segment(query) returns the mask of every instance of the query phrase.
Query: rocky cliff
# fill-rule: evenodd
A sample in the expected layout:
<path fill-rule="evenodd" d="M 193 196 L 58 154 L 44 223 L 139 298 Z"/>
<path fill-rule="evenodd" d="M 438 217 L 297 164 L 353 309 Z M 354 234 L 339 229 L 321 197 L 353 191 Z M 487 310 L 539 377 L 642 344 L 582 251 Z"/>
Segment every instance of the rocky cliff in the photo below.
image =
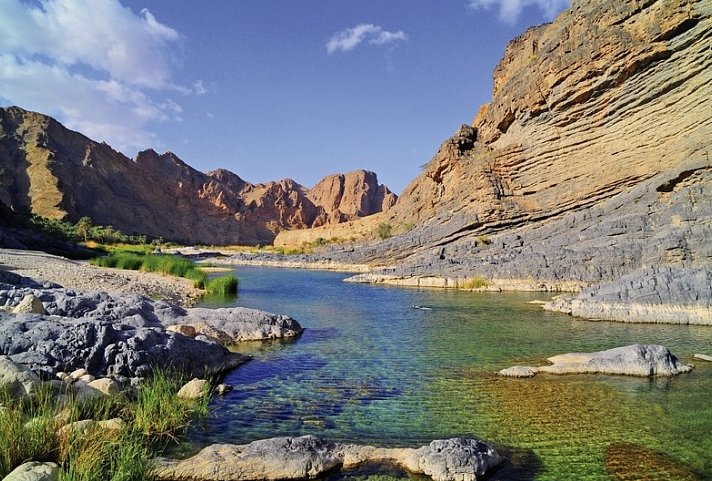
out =
<path fill-rule="evenodd" d="M 90 216 L 95 224 L 110 225 L 126 233 L 141 233 L 189 243 L 226 244 L 271 242 L 280 230 L 302 228 L 349 220 L 379 212 L 392 206 L 396 198 L 386 187 L 378 184 L 376 174 L 363 171 L 327 177 L 311 191 L 290 179 L 264 184 L 252 184 L 224 169 L 205 174 L 191 167 L 172 153 L 159 154 L 152 150 L 141 151 L 133 161 L 103 143 L 98 143 L 66 128 L 52 118 L 15 107 L 0 109 L 0 201 L 16 211 L 28 211 L 47 217 L 76 221 L 80 216 Z"/>
<path fill-rule="evenodd" d="M 712 288 L 712 197 L 712 164 L 710 160 L 712 122 L 712 2 L 704 0 L 577 0 L 552 23 L 531 29 L 512 41 L 495 71 L 492 101 L 480 108 L 472 124 L 462 126 L 453 137 L 445 141 L 419 177 L 406 188 L 395 208 L 384 214 L 393 225 L 411 223 L 417 227 L 390 240 L 331 254 L 331 258 L 390 265 L 386 270 L 359 278 L 365 281 L 384 281 L 402 284 L 452 286 L 469 277 L 484 277 L 491 286 L 538 289 L 559 289 L 603 283 L 614 284 L 585 291 L 575 305 L 560 303 L 558 308 L 607 317 L 592 305 L 605 297 L 605 303 L 665 304 L 671 302 L 700 307 L 694 322 L 712 323 L 712 301 L 707 297 Z M 664 313 L 627 306 L 623 310 L 643 312 L 636 317 L 663 321 Z"/>

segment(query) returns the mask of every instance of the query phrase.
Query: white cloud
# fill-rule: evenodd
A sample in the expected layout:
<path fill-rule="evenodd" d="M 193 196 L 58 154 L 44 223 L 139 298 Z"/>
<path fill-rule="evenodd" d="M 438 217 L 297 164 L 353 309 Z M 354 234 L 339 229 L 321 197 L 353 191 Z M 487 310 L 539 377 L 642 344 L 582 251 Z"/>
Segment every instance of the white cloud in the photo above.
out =
<path fill-rule="evenodd" d="M 152 121 L 181 121 L 182 107 L 169 97 L 170 93 L 199 93 L 198 85 L 188 88 L 175 85 L 171 79 L 180 50 L 181 36 L 174 29 L 162 24 L 146 9 L 136 14 L 116 0 L 45 0 L 29 3 L 22 0 L 0 0 L 0 85 L 0 100 L 55 116 L 69 127 L 80 131 L 97 140 L 104 140 L 120 150 L 145 148 L 156 142 L 156 136 L 145 129 Z"/>
<path fill-rule="evenodd" d="M 344 30 L 333 35 L 326 45 L 327 50 L 330 54 L 339 50 L 346 52 L 351 51 L 367 39 L 369 44 L 378 45 L 384 45 L 407 40 L 407 36 L 403 31 L 391 32 L 385 30 L 380 26 L 372 24 L 360 24 L 354 27 Z"/>
<path fill-rule="evenodd" d="M 557 14 L 570 6 L 571 0 L 468 0 L 469 6 L 474 9 L 489 9 L 493 7 L 497 7 L 499 11 L 499 19 L 505 23 L 512 24 L 516 22 L 520 17 L 524 9 L 528 7 L 533 7 L 538 9 L 545 20 L 553 20 Z"/>
<path fill-rule="evenodd" d="M 202 80 L 198 80 L 193 83 L 193 91 L 198 95 L 203 95 L 207 93 L 207 90 L 204 85 Z"/>

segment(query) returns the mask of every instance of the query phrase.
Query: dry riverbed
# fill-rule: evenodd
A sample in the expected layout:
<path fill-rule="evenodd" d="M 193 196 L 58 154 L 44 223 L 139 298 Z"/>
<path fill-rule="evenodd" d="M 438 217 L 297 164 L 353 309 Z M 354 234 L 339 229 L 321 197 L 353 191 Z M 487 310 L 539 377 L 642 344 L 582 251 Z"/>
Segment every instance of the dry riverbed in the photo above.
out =
<path fill-rule="evenodd" d="M 192 305 L 202 291 L 193 287 L 192 282 L 186 279 L 164 276 L 158 274 L 96 267 L 82 261 L 75 261 L 37 251 L 31 251 L 0 249 L 0 269 L 10 271 L 40 281 L 50 281 L 67 288 L 85 291 L 102 291 L 125 294 L 139 294 L 155 299 L 160 299 L 186 307 Z"/>

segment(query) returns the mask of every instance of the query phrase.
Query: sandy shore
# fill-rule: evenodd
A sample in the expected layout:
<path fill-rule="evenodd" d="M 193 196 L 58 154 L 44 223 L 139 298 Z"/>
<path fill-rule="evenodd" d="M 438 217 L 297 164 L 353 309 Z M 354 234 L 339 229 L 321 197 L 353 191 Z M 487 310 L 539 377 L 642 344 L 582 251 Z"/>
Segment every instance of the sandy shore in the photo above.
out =
<path fill-rule="evenodd" d="M 125 294 L 139 294 L 155 299 L 162 299 L 186 307 L 192 305 L 201 292 L 192 286 L 192 282 L 186 279 L 164 276 L 158 274 L 96 267 L 84 262 L 75 261 L 37 251 L 31 251 L 0 249 L 0 269 L 10 271 L 33 279 L 53 282 L 68 288 L 86 291 L 102 291 Z"/>

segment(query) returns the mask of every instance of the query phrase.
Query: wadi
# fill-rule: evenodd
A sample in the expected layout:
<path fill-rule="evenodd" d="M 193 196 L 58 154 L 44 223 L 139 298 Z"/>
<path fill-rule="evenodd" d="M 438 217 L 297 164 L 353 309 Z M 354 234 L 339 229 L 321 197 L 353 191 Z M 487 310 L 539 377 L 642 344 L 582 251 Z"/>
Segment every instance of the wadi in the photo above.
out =
<path fill-rule="evenodd" d="M 0 108 L 0 480 L 360 480 L 432 479 L 436 481 L 512 480 L 712 480 L 712 410 L 712 161 L 712 4 L 704 0 L 574 1 L 550 22 L 531 27 L 510 41 L 492 75 L 492 97 L 439 146 L 398 196 L 368 168 L 327 175 L 309 188 L 290 178 L 253 183 L 224 168 L 202 172 L 170 150 L 162 154 L 147 145 L 132 158 L 44 113 L 12 105 Z M 389 63 L 406 34 L 359 24 L 350 43 L 342 32 L 327 43 L 328 54 L 352 49 L 369 34 L 371 48 L 388 47 Z M 141 20 L 156 25 L 148 11 Z"/>

